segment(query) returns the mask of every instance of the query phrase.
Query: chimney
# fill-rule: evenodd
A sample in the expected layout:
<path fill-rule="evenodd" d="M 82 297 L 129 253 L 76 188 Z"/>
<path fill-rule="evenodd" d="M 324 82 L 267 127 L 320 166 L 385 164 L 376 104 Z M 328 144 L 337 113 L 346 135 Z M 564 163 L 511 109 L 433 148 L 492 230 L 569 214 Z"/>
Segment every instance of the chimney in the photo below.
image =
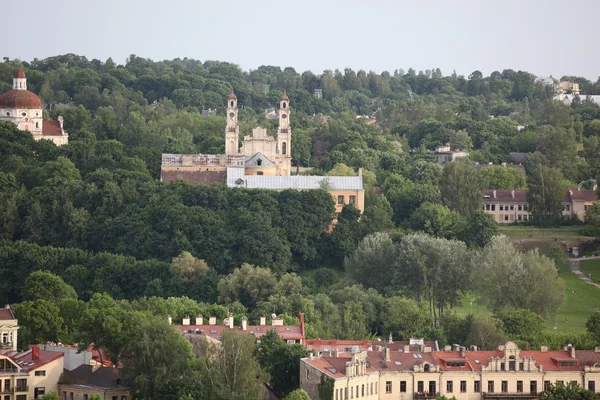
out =
<path fill-rule="evenodd" d="M 448 352 L 452 351 L 452 346 L 448 345 L 446 346 L 445 346 L 443 351 Z"/>
<path fill-rule="evenodd" d="M 260 326 L 265 326 L 266 324 L 266 318 L 265 316 L 261 316 L 260 319 Z"/>
<path fill-rule="evenodd" d="M 475 345 L 471 345 L 470 348 L 471 351 L 478 351 L 478 347 Z"/>
<path fill-rule="evenodd" d="M 248 318 L 244 317 L 242 319 L 242 330 L 245 331 L 247 330 L 247 319 Z"/>
<path fill-rule="evenodd" d="M 234 319 L 233 314 L 230 314 L 228 318 L 228 327 L 231 329 L 233 329 L 234 325 Z"/>
<path fill-rule="evenodd" d="M 188 314 L 187 316 L 183 318 L 183 320 L 182 324 L 188 326 L 186 325 L 190 325 L 190 318 Z"/>
<path fill-rule="evenodd" d="M 511 193 L 512 198 L 515 198 L 515 190 L 512 190 Z"/>
<path fill-rule="evenodd" d="M 561 350 L 563 351 L 567 351 L 569 350 L 569 346 L 571 345 L 566 344 L 562 344 L 561 346 Z"/>
<path fill-rule="evenodd" d="M 453 347 L 453 351 L 457 352 L 460 351 L 460 347 L 462 347 L 458 344 L 454 344 Z"/>
<path fill-rule="evenodd" d="M 389 361 L 388 362 L 391 360 L 390 357 L 390 349 L 386 347 L 385 349 L 384 347 L 384 357 L 385 361 Z"/>
<path fill-rule="evenodd" d="M 168 321 L 169 325 L 172 325 L 172 317 L 169 313 L 168 317 Z"/>
<path fill-rule="evenodd" d="M 281 318 L 273 318 L 272 321 L 272 326 L 283 326 L 283 319 Z"/>
<path fill-rule="evenodd" d="M 299 313 L 300 326 L 301 330 L 301 334 L 304 339 L 305 333 L 305 319 L 304 313 Z"/>
<path fill-rule="evenodd" d="M 460 353 L 461 357 L 465 357 L 466 355 L 466 347 L 462 346 L 460 348 Z"/>
<path fill-rule="evenodd" d="M 196 325 L 203 325 L 203 317 L 200 313 L 196 318 Z"/>
<path fill-rule="evenodd" d="M 500 351 L 505 351 L 505 346 L 503 345 L 498 345 L 497 350 Z"/>
<path fill-rule="evenodd" d="M 575 346 L 570 346 L 569 348 L 570 352 L 570 356 L 573 358 L 576 358 L 576 353 Z"/>
<path fill-rule="evenodd" d="M 594 352 L 595 351 L 596 353 L 600 353 L 600 346 L 595 346 Z"/>
<path fill-rule="evenodd" d="M 388 339 L 388 343 L 393 343 L 393 339 L 391 331 Z"/>
<path fill-rule="evenodd" d="M 60 125 L 61 132 L 62 131 L 65 129 L 63 128 L 64 118 L 61 116 L 63 115 L 59 115 L 57 119 Z"/>
<path fill-rule="evenodd" d="M 408 345 L 404 345 L 403 348 L 403 352 L 405 353 L 409 353 L 410 351 L 410 346 Z"/>
<path fill-rule="evenodd" d="M 39 359 L 40 351 L 39 346 L 35 345 L 31 347 L 32 353 L 32 360 L 37 360 Z"/>
<path fill-rule="evenodd" d="M 216 325 L 216 316 L 210 316 L 209 319 L 209 325 Z"/>
<path fill-rule="evenodd" d="M 540 352 L 544 353 L 547 352 L 548 352 L 548 346 L 544 346 L 546 345 L 540 347 Z"/>
<path fill-rule="evenodd" d="M 493 198 L 496 198 L 496 191 L 494 188 L 493 193 Z"/>
<path fill-rule="evenodd" d="M 5 307 L 5 309 L 10 309 L 10 304 L 6 304 Z"/>

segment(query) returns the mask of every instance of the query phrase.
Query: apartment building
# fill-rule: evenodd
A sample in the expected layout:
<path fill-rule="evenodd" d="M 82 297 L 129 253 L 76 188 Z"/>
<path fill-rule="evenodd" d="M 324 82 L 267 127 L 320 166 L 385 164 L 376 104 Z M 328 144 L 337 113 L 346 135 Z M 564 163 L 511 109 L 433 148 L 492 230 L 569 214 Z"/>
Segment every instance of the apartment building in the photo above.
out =
<path fill-rule="evenodd" d="M 483 191 L 484 203 L 483 210 L 493 216 L 496 222 L 505 224 L 525 222 L 532 218 L 527 197 L 528 190 L 516 190 L 488 189 Z M 566 218 L 584 220 L 586 209 L 598 200 L 598 195 L 596 190 L 582 190 L 578 188 L 570 188 L 565 194 L 563 201 L 563 216 Z"/>
<path fill-rule="evenodd" d="M 336 356 L 310 357 L 301 360 L 300 387 L 308 392 L 312 399 L 321 399 L 320 394 L 329 389 L 332 400 L 361 399 L 393 399 L 407 400 L 431 398 L 442 396 L 459 400 L 504 399 L 535 399 L 553 383 L 559 382 L 585 387 L 596 393 L 600 392 L 600 347 L 595 350 L 577 351 L 571 346 L 564 346 L 561 350 L 551 351 L 545 346 L 536 351 L 522 350 L 513 342 L 508 342 L 493 351 L 467 350 L 463 347 L 447 348 L 442 351 L 427 351 L 423 348 L 418 351 L 393 351 L 388 348 L 375 351 L 359 351 L 353 354 L 345 353 Z"/>
<path fill-rule="evenodd" d="M 11 350 L 16 351 L 17 347 L 18 331 L 19 327 L 18 322 L 8 304 L 4 308 L 0 308 L 0 351 L 7 349 Z"/>

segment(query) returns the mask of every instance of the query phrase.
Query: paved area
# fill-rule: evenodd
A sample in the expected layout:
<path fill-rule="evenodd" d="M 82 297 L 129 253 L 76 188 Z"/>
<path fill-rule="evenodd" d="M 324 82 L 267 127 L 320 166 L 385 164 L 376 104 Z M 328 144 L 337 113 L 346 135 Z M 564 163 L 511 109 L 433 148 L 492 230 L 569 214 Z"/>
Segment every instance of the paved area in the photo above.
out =
<path fill-rule="evenodd" d="M 588 284 L 593 285 L 600 288 L 600 284 L 598 284 L 589 279 L 590 278 L 580 271 L 580 261 L 584 260 L 595 259 L 599 259 L 600 256 L 591 256 L 593 257 L 573 258 L 569 258 L 569 265 L 570 269 L 575 275 Z"/>

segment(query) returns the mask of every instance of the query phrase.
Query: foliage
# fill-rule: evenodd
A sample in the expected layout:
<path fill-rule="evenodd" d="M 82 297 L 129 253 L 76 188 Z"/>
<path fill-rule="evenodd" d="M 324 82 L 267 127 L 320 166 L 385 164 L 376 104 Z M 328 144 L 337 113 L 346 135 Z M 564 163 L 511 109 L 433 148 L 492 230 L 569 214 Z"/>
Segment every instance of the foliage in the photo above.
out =
<path fill-rule="evenodd" d="M 34 271 L 26 278 L 22 296 L 24 300 L 36 300 L 40 299 L 52 302 L 57 302 L 62 299 L 71 298 L 77 299 L 77 294 L 73 288 L 64 282 L 62 278 L 47 271 Z"/>
<path fill-rule="evenodd" d="M 445 204 L 452 210 L 456 211 L 461 215 L 468 216 L 476 211 L 481 210 L 483 203 L 483 199 L 481 194 L 485 183 L 478 174 L 473 165 L 464 159 L 460 159 L 446 164 L 440 182 L 440 191 Z"/>
<path fill-rule="evenodd" d="M 334 380 L 328 377 L 324 373 L 321 376 L 321 381 L 318 386 L 319 398 L 321 400 L 333 400 L 334 384 L 335 384 Z"/>
<path fill-rule="evenodd" d="M 596 399 L 600 397 L 591 391 L 584 388 L 578 385 L 566 385 L 560 381 L 555 383 L 551 383 L 549 389 L 541 393 L 539 398 L 547 400 L 568 399 Z"/>
<path fill-rule="evenodd" d="M 302 389 L 297 389 L 293 391 L 288 395 L 288 396 L 283 399 L 285 400 L 310 400 L 308 393 Z"/>
<path fill-rule="evenodd" d="M 528 178 L 528 184 L 529 188 L 528 195 L 528 200 L 532 217 L 536 224 L 546 226 L 558 223 L 562 218 L 563 205 L 562 203 L 567 187 L 560 171 L 546 166 L 540 165 L 535 168 Z"/>
<path fill-rule="evenodd" d="M 203 260 L 198 259 L 194 257 L 188 252 L 183 252 L 173 259 L 170 266 L 170 270 L 171 274 L 180 278 L 187 283 L 195 283 L 201 275 L 205 274 L 209 270 L 207 263 Z"/>

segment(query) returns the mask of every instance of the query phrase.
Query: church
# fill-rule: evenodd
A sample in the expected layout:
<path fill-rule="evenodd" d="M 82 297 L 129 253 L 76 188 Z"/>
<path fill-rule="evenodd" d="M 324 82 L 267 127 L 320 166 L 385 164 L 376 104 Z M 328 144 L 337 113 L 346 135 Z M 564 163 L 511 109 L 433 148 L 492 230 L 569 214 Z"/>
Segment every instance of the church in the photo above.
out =
<path fill-rule="evenodd" d="M 290 124 L 290 109 L 289 98 L 284 92 L 279 103 L 277 137 L 270 136 L 265 128 L 259 126 L 253 129 L 250 135 L 244 135 L 242 144 L 240 148 L 240 130 L 238 120 L 238 100 L 233 90 L 227 100 L 227 120 L 225 130 L 225 154 L 162 154 L 161 181 L 168 182 L 183 180 L 193 184 L 225 183 L 230 187 L 240 187 L 254 189 L 284 190 L 289 189 L 302 190 L 325 189 L 332 195 L 336 204 L 336 211 L 340 212 L 344 205 L 351 204 L 363 213 L 364 210 L 364 195 L 363 180 L 359 170 L 359 176 L 307 176 L 291 175 L 292 143 L 292 132 Z"/>
<path fill-rule="evenodd" d="M 43 114 L 42 103 L 39 97 L 27 89 L 27 80 L 25 72 L 19 68 L 13 73 L 13 89 L 12 89 L 0 96 L 0 121 L 9 121 L 15 124 L 21 131 L 30 131 L 35 140 L 46 139 L 51 141 L 60 146 L 68 143 L 68 133 L 64 132 L 63 121 L 63 117 L 59 116 L 57 121 L 43 120 Z"/>

